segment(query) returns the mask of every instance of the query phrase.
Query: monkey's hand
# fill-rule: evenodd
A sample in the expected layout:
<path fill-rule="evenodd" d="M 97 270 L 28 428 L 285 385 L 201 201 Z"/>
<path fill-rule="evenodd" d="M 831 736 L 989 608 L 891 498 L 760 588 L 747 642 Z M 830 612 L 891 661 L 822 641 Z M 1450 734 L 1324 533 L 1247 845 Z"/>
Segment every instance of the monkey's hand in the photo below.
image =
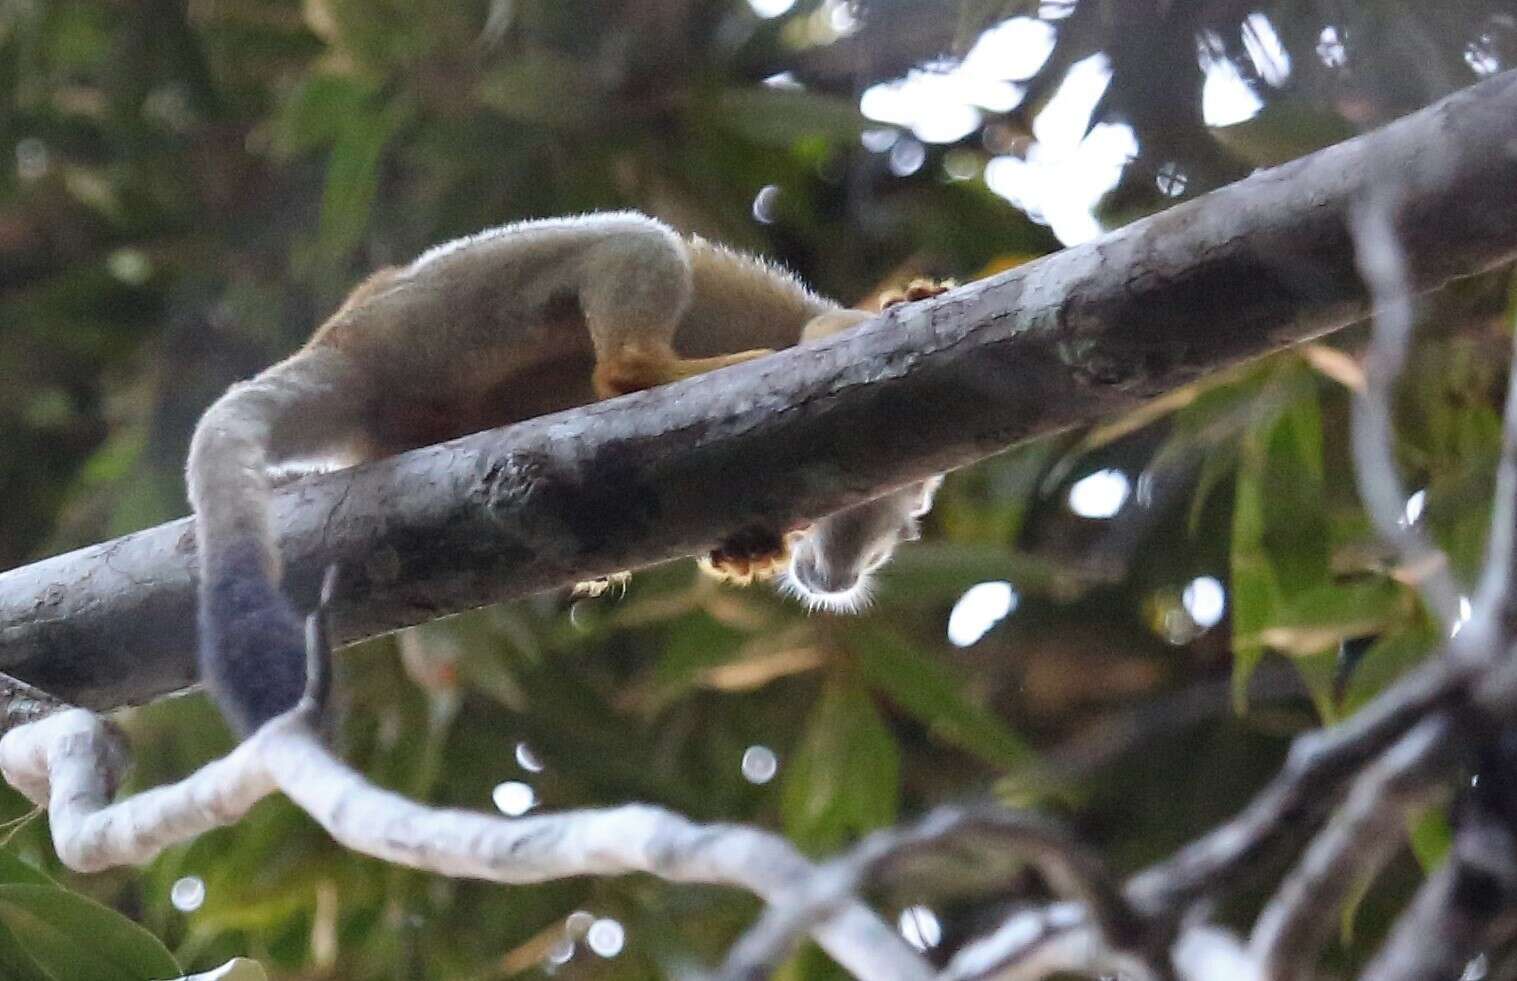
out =
<path fill-rule="evenodd" d="M 752 527 L 725 538 L 716 549 L 699 559 L 698 565 L 702 571 L 722 581 L 743 585 L 769 579 L 787 570 L 791 560 L 791 547 L 805 533 L 803 529 L 781 535 L 770 529 Z"/>
<path fill-rule="evenodd" d="M 915 278 L 903 288 L 887 291 L 880 296 L 879 304 L 882 311 L 903 303 L 913 302 L 933 297 L 942 294 L 957 285 L 953 280 L 935 280 L 924 278 Z"/>

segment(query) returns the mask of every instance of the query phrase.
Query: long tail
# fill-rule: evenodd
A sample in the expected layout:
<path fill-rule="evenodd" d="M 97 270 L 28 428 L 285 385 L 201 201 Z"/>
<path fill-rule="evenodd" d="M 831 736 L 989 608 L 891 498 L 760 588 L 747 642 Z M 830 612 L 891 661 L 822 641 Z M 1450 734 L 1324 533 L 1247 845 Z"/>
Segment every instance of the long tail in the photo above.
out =
<path fill-rule="evenodd" d="M 243 736 L 297 704 L 304 690 L 306 650 L 304 620 L 280 588 L 281 565 L 271 521 L 271 465 L 309 448 L 300 442 L 317 434 L 329 440 L 340 435 L 360 395 L 353 387 L 358 383 L 350 366 L 334 351 L 308 351 L 230 389 L 202 416 L 193 438 L 187 469 L 188 494 L 195 509 L 200 573 L 199 608 L 199 670 L 229 723 Z"/>

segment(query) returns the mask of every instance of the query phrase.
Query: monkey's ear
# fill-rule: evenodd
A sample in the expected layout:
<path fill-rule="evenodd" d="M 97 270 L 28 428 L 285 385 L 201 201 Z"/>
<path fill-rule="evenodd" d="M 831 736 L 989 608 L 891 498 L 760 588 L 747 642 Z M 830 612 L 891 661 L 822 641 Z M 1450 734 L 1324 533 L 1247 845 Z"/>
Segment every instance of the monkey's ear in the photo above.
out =
<path fill-rule="evenodd" d="M 919 500 L 914 504 L 911 514 L 914 518 L 926 515 L 931 509 L 933 505 L 935 494 L 941 486 L 943 481 L 943 475 L 936 475 L 925 480 L 921 484 L 921 494 Z"/>

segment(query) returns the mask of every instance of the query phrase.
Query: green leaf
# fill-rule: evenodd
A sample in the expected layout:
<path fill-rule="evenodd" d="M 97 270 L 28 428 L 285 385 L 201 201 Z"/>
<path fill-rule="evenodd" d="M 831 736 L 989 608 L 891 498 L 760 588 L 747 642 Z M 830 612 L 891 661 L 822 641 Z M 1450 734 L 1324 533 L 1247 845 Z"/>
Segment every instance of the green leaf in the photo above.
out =
<path fill-rule="evenodd" d="M 1217 141 L 1257 167 L 1275 166 L 1355 135 L 1355 131 L 1340 114 L 1318 106 L 1306 99 L 1276 98 L 1269 101 L 1261 112 L 1245 122 L 1212 129 L 1211 133 Z"/>
<path fill-rule="evenodd" d="M 904 643 L 900 638 L 880 628 L 859 627 L 856 664 L 862 675 L 905 711 L 923 723 L 934 734 L 970 752 L 994 766 L 1009 770 L 1025 768 L 1037 759 L 1033 750 L 990 712 L 964 698 L 963 684 L 946 665 Z"/>
<path fill-rule="evenodd" d="M 704 613 L 682 619 L 678 629 L 670 632 L 652 675 L 648 703 L 649 709 L 659 709 L 696 688 L 705 672 L 715 667 L 733 662 L 739 655 L 745 639 L 744 634 L 721 623 L 709 615 Z"/>
<path fill-rule="evenodd" d="M 1225 372 L 1194 384 L 1199 390 L 1189 402 L 1172 413 L 1169 435 L 1154 456 L 1150 466 L 1155 469 L 1181 464 L 1199 454 L 1201 462 L 1188 513 L 1188 531 L 1194 536 L 1213 491 L 1237 468 L 1241 433 L 1260 418 L 1261 390 L 1271 377 L 1269 369 L 1257 368 L 1243 372 Z"/>
<path fill-rule="evenodd" d="M 762 87 L 725 90 L 712 108 L 712 122 L 759 144 L 785 148 L 808 138 L 820 136 L 838 142 L 854 142 L 866 125 L 854 102 L 820 93 Z"/>
<path fill-rule="evenodd" d="M 899 550 L 881 579 L 885 590 L 881 604 L 893 610 L 908 607 L 937 607 L 954 602 L 969 587 L 988 580 L 1012 581 L 1021 595 L 1055 595 L 1065 602 L 1080 595 L 1087 586 L 1087 579 L 1064 563 L 1027 552 L 1019 552 L 997 543 L 998 538 L 966 535 L 959 541 L 923 541 Z"/>
<path fill-rule="evenodd" d="M 1430 872 L 1441 864 L 1452 845 L 1452 828 L 1446 808 L 1442 806 L 1431 806 L 1412 821 L 1409 832 L 1412 851 L 1424 873 Z"/>
<path fill-rule="evenodd" d="M 354 114 L 366 111 L 366 107 L 375 96 L 373 87 L 350 77 L 327 74 L 319 74 L 306 79 L 293 93 L 284 106 L 277 120 L 278 137 L 285 150 L 292 152 L 302 152 L 328 146 L 339 138 Z"/>
<path fill-rule="evenodd" d="M 57 886 L 55 882 L 44 873 L 23 861 L 19 856 L 8 850 L 0 850 L 0 884 L 13 883 L 47 886 Z"/>
<path fill-rule="evenodd" d="M 1505 384 L 1504 367 L 1480 344 L 1441 339 L 1437 344 L 1419 345 L 1415 355 L 1418 370 L 1409 373 L 1402 387 L 1410 392 L 1413 410 L 1398 428 L 1399 447 L 1412 465 L 1416 481 L 1427 489 L 1427 507 L 1422 521 L 1449 557 L 1457 578 L 1471 582 L 1479 573 L 1488 531 L 1490 488 L 1501 442 L 1500 393 Z"/>
<path fill-rule="evenodd" d="M 506 65 L 491 72 L 480 84 L 478 95 L 481 103 L 515 120 L 560 130 L 589 130 L 605 125 L 604 113 L 617 103 L 604 90 L 598 78 L 599 68 L 594 63 L 543 50 L 521 51 Z"/>
<path fill-rule="evenodd" d="M 328 163 L 323 195 L 319 234 L 321 254 L 331 261 L 339 260 L 357 245 L 367 227 L 379 180 L 379 166 L 385 147 L 409 113 L 403 105 L 380 105 L 369 103 L 350 112 L 334 143 Z"/>
<path fill-rule="evenodd" d="M 843 981 L 851 976 L 834 962 L 813 942 L 808 941 L 801 944 L 792 956 L 777 968 L 772 977 L 774 981 Z"/>
<path fill-rule="evenodd" d="M 1259 638 L 1265 645 L 1293 655 L 1307 655 L 1336 644 L 1344 639 L 1379 633 L 1411 612 L 1409 595 L 1396 583 L 1387 579 L 1375 578 L 1346 582 L 1328 582 L 1308 589 L 1281 602 L 1269 625 L 1259 631 Z"/>
<path fill-rule="evenodd" d="M 865 688 L 844 672 L 829 678 L 786 774 L 781 790 L 782 815 L 787 834 L 804 847 L 817 852 L 836 849 L 850 837 L 894 822 L 899 806 L 899 749 Z"/>
<path fill-rule="evenodd" d="M 1196 481 L 1187 515 L 1186 531 L 1193 536 L 1198 533 L 1205 510 L 1212 494 L 1225 478 L 1231 475 L 1236 468 L 1236 452 L 1223 447 L 1207 452 L 1202 461 Z"/>
<path fill-rule="evenodd" d="M 1236 485 L 1232 535 L 1231 572 L 1234 663 L 1232 677 L 1233 695 L 1236 709 L 1242 711 L 1249 678 L 1263 654 L 1264 647 L 1258 637 L 1267 625 L 1278 602 L 1277 589 L 1271 567 L 1262 545 L 1264 521 L 1261 472 L 1258 449 L 1254 441 L 1245 441 L 1244 463 L 1239 469 Z"/>
<path fill-rule="evenodd" d="M 182 972 L 171 954 L 152 934 L 111 909 L 59 887 L 16 883 L 0 884 L 0 923 L 47 976 L 74 981 L 139 981 L 179 977 Z"/>
<path fill-rule="evenodd" d="M 1006 546 L 1017 540 L 1029 511 L 1042 494 L 1040 486 L 1056 457 L 1065 451 L 1061 439 L 1049 438 L 1035 441 L 989 459 L 972 469 L 955 473 L 943 493 L 939 494 L 932 521 L 944 536 L 958 547 L 977 546 L 990 554 L 1010 555 Z M 903 549 L 896 562 L 911 558 L 920 548 Z M 1022 556 L 1017 560 L 1023 564 L 1038 562 L 1032 556 Z M 1043 562 L 1056 571 L 1061 564 Z M 1077 460 L 1076 454 L 1066 454 L 1066 460 Z M 1048 580 L 1049 572 L 1041 572 L 1040 577 Z M 1018 578 L 1019 586 L 1027 584 Z"/>
<path fill-rule="evenodd" d="M 1292 657 L 1290 662 L 1300 678 L 1310 697 L 1321 721 L 1325 725 L 1335 724 L 1341 716 L 1337 703 L 1335 685 L 1337 665 L 1337 651 L 1335 646 L 1320 650 L 1299 653 Z"/>
<path fill-rule="evenodd" d="M 1401 629 L 1380 638 L 1365 652 L 1350 678 L 1342 700 L 1342 708 L 1345 713 L 1351 714 L 1382 691 L 1407 670 L 1423 660 L 1437 643 L 1436 633 L 1425 624 L 1415 628 Z"/>
<path fill-rule="evenodd" d="M 268 975 L 259 963 L 247 958 L 235 958 L 212 971 L 186 976 L 176 981 L 268 981 Z"/>
<path fill-rule="evenodd" d="M 1263 543 L 1276 572 L 1282 592 L 1288 595 L 1309 589 L 1326 580 L 1330 557 L 1329 528 L 1323 505 L 1324 488 L 1321 416 L 1316 393 L 1305 385 L 1273 427 L 1269 435 L 1262 484 L 1264 516 Z"/>
<path fill-rule="evenodd" d="M 1323 505 L 1322 425 L 1313 376 L 1297 361 L 1283 361 L 1264 393 L 1285 398 L 1281 411 L 1262 418 L 1243 435 L 1235 494 L 1231 572 L 1234 642 L 1233 694 L 1236 707 L 1242 711 L 1248 681 L 1266 646 L 1265 630 L 1275 625 L 1289 599 L 1329 583 L 1330 530 Z"/>
<path fill-rule="evenodd" d="M 61 976 L 47 972 L 28 954 L 14 934 L 4 925 L 0 923 L 0 976 L 11 981 L 60 981 Z"/>

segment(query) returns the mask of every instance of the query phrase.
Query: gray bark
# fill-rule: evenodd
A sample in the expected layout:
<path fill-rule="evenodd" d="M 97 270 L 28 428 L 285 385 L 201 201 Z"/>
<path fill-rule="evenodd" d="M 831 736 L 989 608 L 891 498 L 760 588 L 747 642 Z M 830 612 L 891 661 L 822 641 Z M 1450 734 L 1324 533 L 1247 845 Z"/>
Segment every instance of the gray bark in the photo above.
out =
<path fill-rule="evenodd" d="M 1420 293 L 1517 256 L 1517 72 L 1506 72 L 1380 130 L 1268 171 L 1105 236 L 929 301 L 897 308 L 855 332 L 706 377 L 473 436 L 291 485 L 279 494 L 276 509 L 292 594 L 309 599 L 326 562 L 343 564 L 333 630 L 341 643 L 610 572 L 693 554 L 745 526 L 785 527 L 938 471 L 965 465 L 1035 436 L 1118 413 L 1206 374 L 1346 326 L 1368 313 L 1345 217 L 1367 188 L 1394 183 L 1404 201 L 1397 224 Z M 182 520 L 0 574 L 0 669 L 88 708 L 110 708 L 182 689 L 194 681 L 194 543 L 191 525 Z"/>

